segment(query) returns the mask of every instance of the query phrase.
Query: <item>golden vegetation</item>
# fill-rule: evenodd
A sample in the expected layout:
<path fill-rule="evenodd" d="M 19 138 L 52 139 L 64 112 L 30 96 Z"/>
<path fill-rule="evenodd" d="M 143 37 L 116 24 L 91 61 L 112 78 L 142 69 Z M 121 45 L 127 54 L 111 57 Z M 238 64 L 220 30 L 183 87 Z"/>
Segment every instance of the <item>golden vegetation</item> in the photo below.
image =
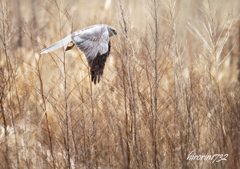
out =
<path fill-rule="evenodd" d="M 240 4 L 239 0 L 228 1 L 224 0 L 201 1 L 195 0 L 176 1 L 172 0 L 150 0 L 114 1 L 108 0 L 78 1 L 74 0 L 70 2 L 58 0 L 43 1 L 15 0 L 11 5 L 10 1 L 2 0 L 0 4 L 0 115 L 0 168 L 147 168 L 240 168 L 240 142 L 240 91 L 238 74 L 240 66 L 240 23 L 239 18 Z M 76 48 L 66 52 L 62 48 L 49 54 L 40 55 L 40 50 L 62 38 L 74 31 L 90 25 L 104 23 L 117 27 L 118 36 L 111 38 L 112 47 L 101 82 L 95 86 L 90 82 L 89 69 L 84 55 Z M 200 160 L 187 160 L 188 155 L 193 151 L 200 155 L 228 154 L 227 161 L 216 162 Z"/>

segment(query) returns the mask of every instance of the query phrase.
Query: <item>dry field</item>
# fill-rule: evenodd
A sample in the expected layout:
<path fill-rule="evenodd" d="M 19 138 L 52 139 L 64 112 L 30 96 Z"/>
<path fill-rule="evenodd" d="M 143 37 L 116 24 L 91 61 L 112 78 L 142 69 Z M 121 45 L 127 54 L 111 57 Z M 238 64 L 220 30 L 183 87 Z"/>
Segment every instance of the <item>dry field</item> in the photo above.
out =
<path fill-rule="evenodd" d="M 234 0 L 87 0 L 48 0 L 44 1 L 36 0 L 1 0 L 0 7 L 0 169 L 90 169 L 94 168 L 105 169 L 170 169 L 175 168 L 192 169 L 219 169 L 240 168 L 240 78 L 239 72 L 240 66 L 240 0 Z M 48 54 L 39 55 L 41 50 L 76 30 L 98 23 L 106 23 L 116 28 L 118 35 L 111 38 L 112 46 L 110 55 L 106 63 L 104 73 L 99 84 L 95 85 L 91 83 L 88 66 L 84 54 L 75 47 L 70 51 L 64 52 L 63 48 Z M 208 155 L 214 159 L 200 159 L 198 155 Z"/>

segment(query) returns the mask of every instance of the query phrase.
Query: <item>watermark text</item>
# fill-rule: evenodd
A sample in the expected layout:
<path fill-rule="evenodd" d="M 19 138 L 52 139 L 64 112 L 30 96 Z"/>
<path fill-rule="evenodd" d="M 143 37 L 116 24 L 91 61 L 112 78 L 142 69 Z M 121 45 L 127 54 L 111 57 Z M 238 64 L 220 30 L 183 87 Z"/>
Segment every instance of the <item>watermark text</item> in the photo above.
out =
<path fill-rule="evenodd" d="M 198 161 L 202 160 L 207 161 L 212 161 L 212 163 L 217 162 L 223 161 L 227 161 L 228 154 L 221 154 L 207 155 L 209 154 L 205 155 L 198 155 L 194 152 L 196 151 L 192 151 L 192 153 L 191 151 L 187 158 L 187 160 L 200 160 Z"/>

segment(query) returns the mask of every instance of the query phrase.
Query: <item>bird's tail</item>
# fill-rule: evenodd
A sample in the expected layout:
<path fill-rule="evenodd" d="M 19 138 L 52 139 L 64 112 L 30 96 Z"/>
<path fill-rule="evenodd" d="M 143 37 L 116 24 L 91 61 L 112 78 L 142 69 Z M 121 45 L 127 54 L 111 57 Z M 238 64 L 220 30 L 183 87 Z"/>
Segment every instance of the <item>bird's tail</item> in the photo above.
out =
<path fill-rule="evenodd" d="M 68 36 L 64 38 L 50 46 L 46 48 L 41 51 L 41 54 L 46 53 L 48 53 L 60 48 L 64 46 L 65 45 L 66 45 L 72 41 L 71 35 L 68 35 Z"/>

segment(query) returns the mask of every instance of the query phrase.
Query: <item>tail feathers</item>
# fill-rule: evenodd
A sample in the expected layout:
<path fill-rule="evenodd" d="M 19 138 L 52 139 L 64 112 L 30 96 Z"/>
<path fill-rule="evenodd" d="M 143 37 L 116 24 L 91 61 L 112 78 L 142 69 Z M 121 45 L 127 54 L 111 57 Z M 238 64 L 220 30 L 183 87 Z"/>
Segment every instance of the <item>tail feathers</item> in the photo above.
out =
<path fill-rule="evenodd" d="M 41 51 L 41 54 L 48 53 L 60 48 L 66 45 L 72 41 L 71 35 L 68 35 L 68 36 L 64 38 L 50 46 L 46 48 Z"/>

